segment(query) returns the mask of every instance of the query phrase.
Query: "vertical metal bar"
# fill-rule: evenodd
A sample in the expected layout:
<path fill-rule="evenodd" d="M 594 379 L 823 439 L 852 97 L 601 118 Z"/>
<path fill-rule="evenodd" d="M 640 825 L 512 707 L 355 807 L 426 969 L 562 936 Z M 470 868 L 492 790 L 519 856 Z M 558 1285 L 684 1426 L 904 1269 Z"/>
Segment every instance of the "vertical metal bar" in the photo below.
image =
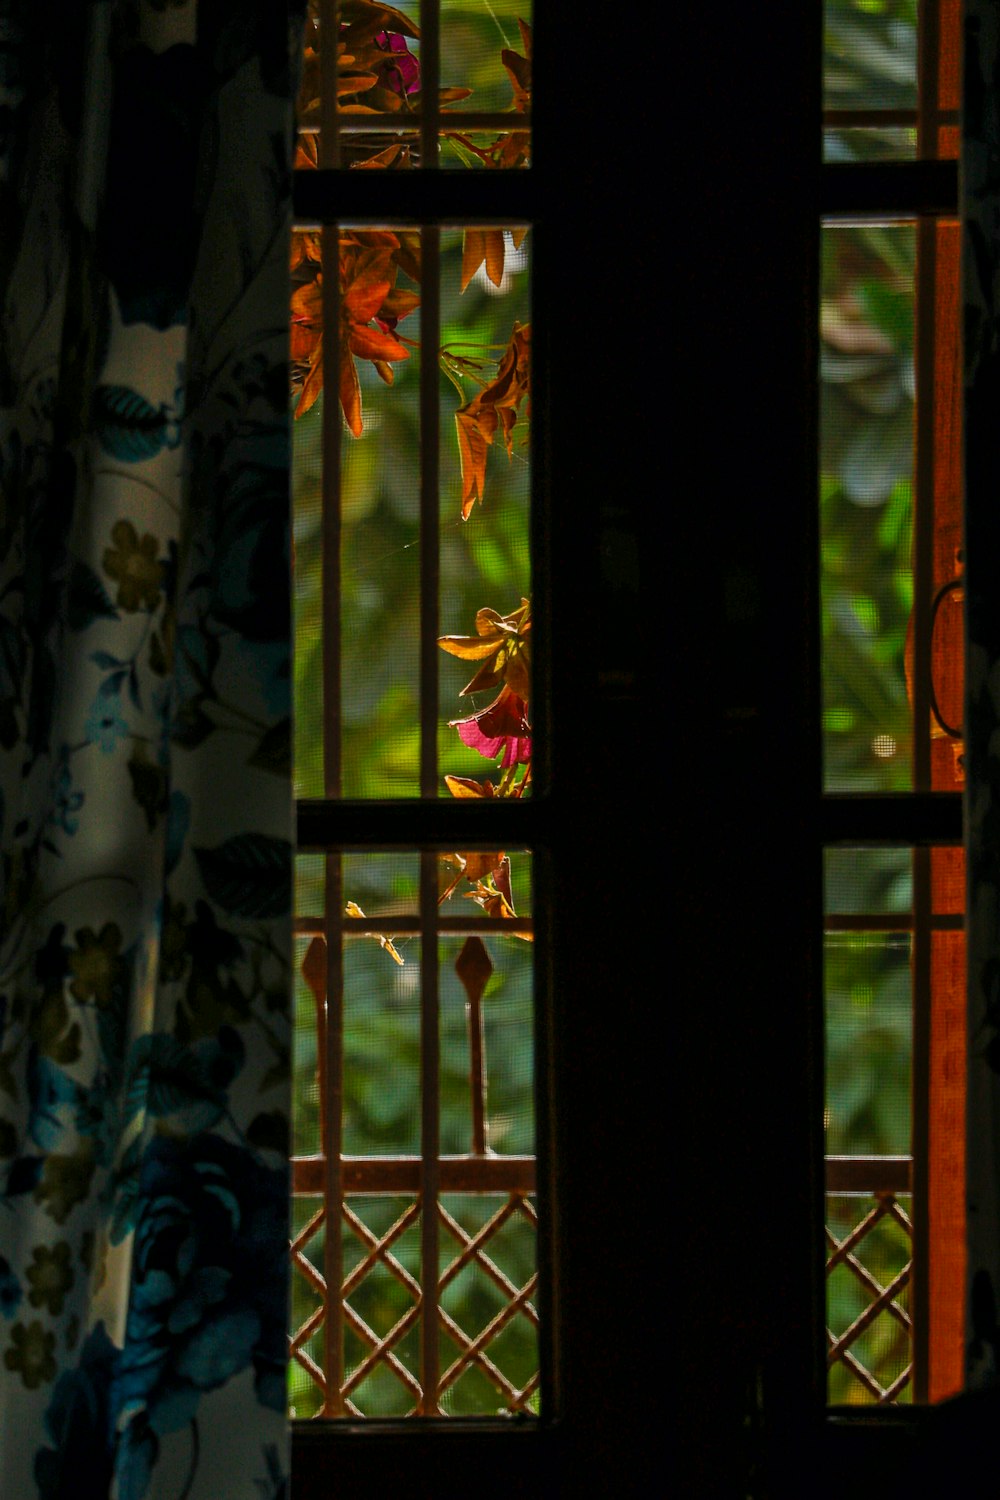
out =
<path fill-rule="evenodd" d="M 421 1289 L 421 1328 L 420 1361 L 422 1395 L 418 1415 L 439 1416 L 438 1391 L 439 1378 L 438 1331 L 439 1260 L 438 1225 L 440 1125 L 439 1110 L 439 1000 L 437 911 L 438 880 L 436 852 L 426 850 L 421 853 L 420 892 L 421 942 Z"/>
<path fill-rule="evenodd" d="M 438 351 L 440 340 L 440 231 L 436 226 L 421 229 L 420 382 L 420 463 L 421 467 L 420 522 L 420 796 L 432 799 L 438 795 L 437 740 L 439 713 L 439 649 L 437 645 L 439 613 L 440 568 L 439 432 L 440 410 Z"/>
<path fill-rule="evenodd" d="M 338 799 L 342 790 L 341 726 L 341 536 L 340 491 L 342 428 L 338 395 L 340 308 L 339 267 L 339 227 L 333 224 L 322 229 L 324 383 L 322 415 L 322 625 L 323 761 L 324 797 Z M 342 860 L 340 852 L 329 852 L 325 859 L 324 931 L 327 953 L 325 1053 L 326 1097 L 324 1202 L 325 1206 L 324 1276 L 326 1283 L 326 1315 L 324 1331 L 324 1368 L 327 1384 L 324 1416 L 344 1416 L 342 1202 L 343 997 Z M 321 123 L 318 158 L 321 168 L 341 166 L 337 106 L 337 38 L 339 34 L 339 0 L 327 0 L 321 11 Z"/>
<path fill-rule="evenodd" d="M 337 87 L 337 40 L 340 30 L 340 0 L 324 0 L 321 10 L 320 53 L 321 82 L 320 131 L 318 162 L 321 168 L 337 169 L 342 166 Z"/>
<path fill-rule="evenodd" d="M 930 690 L 932 663 L 932 632 L 931 607 L 934 586 L 935 386 L 937 224 L 934 219 L 922 216 L 917 223 L 915 336 L 915 378 L 916 394 L 913 508 L 913 656 L 912 681 L 913 745 L 913 790 L 919 793 L 931 790 Z"/>
<path fill-rule="evenodd" d="M 420 502 L 420 796 L 437 797 L 438 657 L 437 646 L 440 578 L 439 537 L 439 455 L 440 229 L 426 226 L 421 229 L 420 390 L 421 497 Z M 433 850 L 421 853 L 420 893 L 421 941 L 421 1325 L 420 1361 L 422 1393 L 420 1415 L 439 1415 L 438 1295 L 439 1275 L 438 1221 L 440 1128 L 439 1107 L 438 860 Z M 437 0 L 425 0 L 421 7 L 421 165 L 436 164 L 439 67 L 439 11 Z"/>
<path fill-rule="evenodd" d="M 559 1235 L 557 1174 L 561 1143 L 557 1137 L 557 1020 L 553 930 L 559 917 L 558 884 L 551 847 L 535 844 L 527 854 L 532 862 L 532 904 L 535 940 L 532 945 L 535 1141 L 538 1222 L 537 1261 L 539 1276 L 539 1365 L 541 1412 L 547 1419 L 561 1408 L 560 1365 L 555 1332 L 560 1327 L 559 1282 Z M 530 557 L 532 597 L 553 601 L 553 467 L 549 448 L 550 422 L 547 417 L 533 423 L 530 447 Z M 551 615 L 545 610 L 534 615 L 532 657 L 533 795 L 550 794 L 553 745 L 558 745 L 559 725 L 554 723 Z M 556 286 L 559 269 L 555 245 L 550 256 L 546 225 L 531 224 L 529 274 L 530 279 L 532 340 L 532 410 L 535 415 L 549 413 L 546 373 L 550 367 L 552 333 L 549 319 L 536 316 L 536 290 Z M 537 164 L 536 135 L 532 134 L 532 160 Z"/>
<path fill-rule="evenodd" d="M 324 1250 L 324 1275 L 326 1283 L 326 1307 L 324 1360 L 327 1388 L 324 1416 L 344 1416 L 342 1393 L 344 1370 L 342 1287 L 343 1283 L 342 1206 L 343 996 L 342 862 L 339 851 L 326 855 L 324 925 L 327 953 L 325 1050 L 326 1100 L 324 1200 L 327 1214 Z"/>
<path fill-rule="evenodd" d="M 421 124 L 420 129 L 420 163 L 422 167 L 436 167 L 438 160 L 439 129 L 440 49 L 440 0 L 421 0 L 420 11 Z"/>
<path fill-rule="evenodd" d="M 914 485 L 912 716 L 913 720 L 913 787 L 916 792 L 929 791 L 932 779 L 930 692 L 932 665 L 932 621 L 930 612 L 934 586 L 936 289 L 937 227 L 934 219 L 922 215 L 917 224 L 915 336 L 915 375 L 916 399 Z M 911 1282 L 913 1333 L 913 1399 L 926 1402 L 929 1388 L 930 1323 L 929 1230 L 929 1118 L 931 1011 L 931 936 L 932 896 L 930 850 L 918 847 L 912 853 L 913 899 L 911 1089 L 911 1148 L 913 1159 L 913 1272 Z M 938 156 L 939 39 L 938 8 L 934 0 L 919 6 L 917 153 L 922 158 Z"/>
<path fill-rule="evenodd" d="M 339 228 L 335 225 L 322 228 L 324 387 L 322 395 L 322 621 L 323 765 L 324 797 L 337 800 L 342 793 L 341 714 L 341 518 L 339 497 L 341 469 L 341 417 L 338 390 L 340 302 L 339 287 Z"/>
<path fill-rule="evenodd" d="M 486 1080 L 481 991 L 471 991 L 467 999 L 467 1017 L 470 1052 L 470 1095 L 472 1122 L 472 1150 L 474 1155 L 481 1156 L 486 1153 Z"/>
<path fill-rule="evenodd" d="M 339 398 L 340 329 L 339 226 L 330 224 L 322 229 L 323 326 L 324 386 L 322 397 L 322 464 L 323 488 L 322 545 L 322 668 L 324 796 L 330 800 L 342 796 L 341 722 L 341 518 L 339 496 L 341 469 L 342 427 Z M 336 38 L 339 31 L 339 4 L 331 0 L 322 9 L 321 64 L 322 70 L 321 127 L 319 154 L 320 167 L 336 167 L 340 162 L 337 98 Z"/>
<path fill-rule="evenodd" d="M 936 158 L 939 154 L 939 111 L 940 31 L 939 0 L 923 0 L 918 8 L 917 69 L 918 104 L 917 111 L 917 158 Z"/>
<path fill-rule="evenodd" d="M 912 853 L 914 923 L 911 955 L 912 985 L 911 1146 L 913 1160 L 912 1239 L 913 1266 L 911 1280 L 913 1396 L 914 1402 L 927 1402 L 929 1382 L 930 1312 L 928 1252 L 929 1244 L 929 1126 L 931 1007 L 931 930 L 932 902 L 930 848 L 918 847 Z"/>

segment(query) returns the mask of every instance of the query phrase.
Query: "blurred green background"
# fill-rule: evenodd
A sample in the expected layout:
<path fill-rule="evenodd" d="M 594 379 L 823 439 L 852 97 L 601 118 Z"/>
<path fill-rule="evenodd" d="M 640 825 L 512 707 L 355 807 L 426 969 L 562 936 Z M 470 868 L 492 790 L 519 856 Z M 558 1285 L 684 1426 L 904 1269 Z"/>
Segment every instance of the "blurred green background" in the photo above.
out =
<path fill-rule="evenodd" d="M 917 102 L 917 0 L 824 0 L 824 105 L 827 110 L 915 109 Z M 824 159 L 836 162 L 914 157 L 916 150 L 916 130 L 901 125 L 877 126 L 842 126 L 824 131 Z"/>

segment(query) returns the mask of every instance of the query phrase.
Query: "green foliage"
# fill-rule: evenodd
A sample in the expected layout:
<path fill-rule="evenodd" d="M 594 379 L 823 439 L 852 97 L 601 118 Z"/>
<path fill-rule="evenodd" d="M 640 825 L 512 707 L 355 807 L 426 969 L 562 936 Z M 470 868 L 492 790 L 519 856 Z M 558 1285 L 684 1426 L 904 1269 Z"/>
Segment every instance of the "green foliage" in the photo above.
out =
<path fill-rule="evenodd" d="M 821 579 L 825 787 L 830 791 L 898 791 L 911 787 L 912 728 L 905 676 L 905 648 L 912 600 L 913 342 L 913 279 L 914 233 L 911 225 L 827 228 L 823 235 L 821 397 Z"/>
<path fill-rule="evenodd" d="M 917 96 L 917 49 L 916 34 L 917 0 L 824 0 L 824 102 L 826 109 L 915 109 Z M 916 133 L 913 129 L 890 126 L 877 128 L 856 127 L 828 130 L 825 134 L 825 152 L 828 160 L 841 161 L 911 157 L 915 154 Z"/>

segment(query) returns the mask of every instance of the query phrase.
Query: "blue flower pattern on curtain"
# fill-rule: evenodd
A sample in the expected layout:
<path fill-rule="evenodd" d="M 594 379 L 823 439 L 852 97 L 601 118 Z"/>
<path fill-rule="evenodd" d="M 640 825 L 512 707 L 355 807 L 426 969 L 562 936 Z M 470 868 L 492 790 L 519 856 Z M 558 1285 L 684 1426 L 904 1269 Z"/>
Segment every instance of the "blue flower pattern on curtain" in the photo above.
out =
<path fill-rule="evenodd" d="M 292 101 L 302 8 L 257 0 L 96 0 L 61 12 L 10 0 L 0 6 L 0 298 L 0 835 L 0 1491 L 16 1496 L 263 1500 L 285 1494 L 291 857 L 287 319 Z"/>

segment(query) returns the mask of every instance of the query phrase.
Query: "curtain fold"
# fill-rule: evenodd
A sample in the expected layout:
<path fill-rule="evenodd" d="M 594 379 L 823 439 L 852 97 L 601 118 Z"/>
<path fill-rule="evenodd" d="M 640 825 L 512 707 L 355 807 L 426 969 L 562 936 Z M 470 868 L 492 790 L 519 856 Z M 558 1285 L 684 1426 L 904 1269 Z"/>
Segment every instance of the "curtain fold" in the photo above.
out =
<path fill-rule="evenodd" d="M 94 0 L 64 13 L 26 4 L 0 4 L 0 1019 L 0 1490 L 10 1495 L 256 1499 L 285 1493 L 291 896 L 288 299 L 292 109 L 302 7 L 259 0 Z"/>

